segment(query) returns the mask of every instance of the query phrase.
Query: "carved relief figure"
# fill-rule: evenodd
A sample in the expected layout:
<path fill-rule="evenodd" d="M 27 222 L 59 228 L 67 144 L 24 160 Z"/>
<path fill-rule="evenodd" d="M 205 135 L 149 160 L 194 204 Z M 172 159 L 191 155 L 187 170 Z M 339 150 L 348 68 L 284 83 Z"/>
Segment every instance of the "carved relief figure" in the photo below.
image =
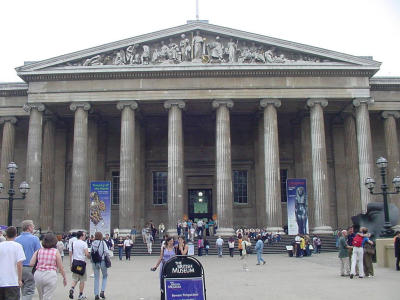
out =
<path fill-rule="evenodd" d="M 238 41 L 234 42 L 233 41 L 232 37 L 229 42 L 227 44 L 228 47 L 227 52 L 229 57 L 228 59 L 230 63 L 232 63 L 236 61 L 236 55 L 238 43 Z"/>
<path fill-rule="evenodd" d="M 144 45 L 142 46 L 143 48 L 143 52 L 141 58 L 142 63 L 145 64 L 149 64 L 150 58 L 150 47 L 148 45 Z"/>
<path fill-rule="evenodd" d="M 222 62 L 223 60 L 223 49 L 221 41 L 220 43 L 220 38 L 218 35 L 216 38 L 216 41 L 211 43 L 207 45 L 210 50 L 209 55 L 210 53 L 211 61 L 214 62 Z"/>
<path fill-rule="evenodd" d="M 126 58 L 125 53 L 123 49 L 119 50 L 121 51 L 116 51 L 115 56 L 113 63 L 115 65 L 122 65 L 126 64 Z"/>
<path fill-rule="evenodd" d="M 191 47 L 190 42 L 188 38 L 186 38 L 185 34 L 182 34 L 181 36 L 182 40 L 180 42 L 181 60 L 182 61 L 190 61 L 191 59 Z"/>
<path fill-rule="evenodd" d="M 170 37 L 170 42 L 168 46 L 169 47 L 168 56 L 169 59 L 175 62 L 178 60 L 178 56 L 179 48 L 177 44 L 173 42 L 173 41 Z"/>
<path fill-rule="evenodd" d="M 193 61 L 201 61 L 202 56 L 204 55 L 203 48 L 204 41 L 202 37 L 200 35 L 199 31 L 196 31 L 196 35 L 194 36 L 192 41 L 193 53 Z"/>
<path fill-rule="evenodd" d="M 84 63 L 83 62 L 83 66 L 88 66 L 103 65 L 102 59 L 103 61 L 103 56 L 101 55 L 97 55 L 95 56 L 91 57 L 93 58 L 86 59 Z"/>
<path fill-rule="evenodd" d="M 130 46 L 126 49 L 126 60 L 129 64 L 133 64 L 137 63 L 136 59 L 140 58 L 135 56 L 138 54 L 138 49 L 139 45 L 137 44 L 135 44 Z"/>

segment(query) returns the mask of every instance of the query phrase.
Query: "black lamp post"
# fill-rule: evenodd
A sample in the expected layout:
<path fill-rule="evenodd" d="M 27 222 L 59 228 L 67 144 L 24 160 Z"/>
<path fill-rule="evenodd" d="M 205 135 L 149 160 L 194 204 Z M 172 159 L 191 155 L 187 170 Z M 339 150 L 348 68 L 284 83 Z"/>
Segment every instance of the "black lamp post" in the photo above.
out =
<path fill-rule="evenodd" d="M 15 192 L 14 187 L 15 175 L 18 169 L 18 167 L 15 162 L 10 162 L 7 167 L 7 173 L 8 171 L 10 177 L 9 180 L 9 184 L 8 197 L 4 198 L 0 198 L 1 199 L 5 200 L 9 200 L 8 215 L 8 222 L 7 226 L 12 226 L 12 218 L 13 204 L 13 200 L 20 200 L 25 199 L 26 195 L 28 192 L 30 188 L 28 183 L 24 181 L 20 183 L 19 190 L 22 194 L 22 197 L 18 198 L 14 198 Z M 4 188 L 3 183 L 0 182 L 0 193 L 2 192 Z"/>
<path fill-rule="evenodd" d="M 371 194 L 376 195 L 383 195 L 384 209 L 384 214 L 385 220 L 384 229 L 382 232 L 382 236 L 387 237 L 392 237 L 394 234 L 393 228 L 392 230 L 389 217 L 388 200 L 388 194 L 396 194 L 400 193 L 400 177 L 398 176 L 393 178 L 392 182 L 396 190 L 393 192 L 388 191 L 388 186 L 386 183 L 387 167 L 388 163 L 386 159 L 382 157 L 379 157 L 376 162 L 379 169 L 382 180 L 381 189 L 382 192 L 373 192 L 375 185 L 375 180 L 369 176 L 365 180 L 365 186 L 369 189 Z"/>

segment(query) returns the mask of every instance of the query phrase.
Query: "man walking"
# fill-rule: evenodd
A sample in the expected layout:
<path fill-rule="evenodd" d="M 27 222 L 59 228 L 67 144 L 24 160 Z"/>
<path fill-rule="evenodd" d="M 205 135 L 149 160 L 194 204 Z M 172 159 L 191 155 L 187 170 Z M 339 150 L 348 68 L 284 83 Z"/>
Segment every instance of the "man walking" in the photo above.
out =
<path fill-rule="evenodd" d="M 222 257 L 223 241 L 224 242 L 222 238 L 220 237 L 222 236 L 218 236 L 218 239 L 216 241 L 216 245 L 218 253 L 218 257 L 222 258 L 220 257 Z"/>
<path fill-rule="evenodd" d="M 266 263 L 264 259 L 262 257 L 263 248 L 264 244 L 262 240 L 261 235 L 258 235 L 257 237 L 257 241 L 255 247 L 255 248 L 257 255 L 257 265 L 260 265 L 262 260 L 263 265 L 267 264 Z"/>
<path fill-rule="evenodd" d="M 352 247 L 347 244 L 347 233 L 346 229 L 341 231 L 341 236 L 338 241 L 338 245 L 339 251 L 338 256 L 340 259 L 341 264 L 340 271 L 340 275 L 343 276 L 349 276 L 350 270 L 349 256 L 349 252 L 348 249 Z"/>
<path fill-rule="evenodd" d="M 85 241 L 86 237 L 86 233 L 82 231 L 77 231 L 77 240 L 73 242 L 71 246 L 72 254 L 70 257 L 70 264 L 72 267 L 73 261 L 79 261 L 79 263 L 84 263 L 85 267 L 85 271 L 83 275 L 78 274 L 76 273 L 72 273 L 72 280 L 73 280 L 71 288 L 69 292 L 69 298 L 72 299 L 74 298 L 74 289 L 78 282 L 80 282 L 79 289 L 79 293 L 78 300 L 87 299 L 83 294 L 84 287 L 87 280 L 87 274 L 85 258 L 90 258 L 90 255 L 88 251 L 88 247 Z"/>
<path fill-rule="evenodd" d="M 7 240 L 0 244 L 0 299 L 15 300 L 20 300 L 20 288 L 22 285 L 22 263 L 26 258 L 22 246 L 14 241 L 16 236 L 17 232 L 15 227 L 12 226 L 7 228 L 6 233 Z"/>
<path fill-rule="evenodd" d="M 34 253 L 41 248 L 39 238 L 33 235 L 34 229 L 34 225 L 32 220 L 24 220 L 22 223 L 22 228 L 23 232 L 14 240 L 22 245 L 23 250 L 26 258 L 23 263 L 22 274 L 22 280 L 23 284 L 21 288 L 22 295 L 21 300 L 31 300 L 35 292 L 35 285 L 34 278 L 32 272 L 32 267 L 30 267 L 30 261 Z"/>

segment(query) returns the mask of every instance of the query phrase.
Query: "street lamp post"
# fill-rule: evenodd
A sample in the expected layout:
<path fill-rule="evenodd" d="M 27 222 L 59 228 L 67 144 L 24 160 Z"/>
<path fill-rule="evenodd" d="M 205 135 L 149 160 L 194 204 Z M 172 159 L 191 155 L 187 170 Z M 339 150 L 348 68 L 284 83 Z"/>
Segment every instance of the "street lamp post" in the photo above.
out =
<path fill-rule="evenodd" d="M 8 219 L 7 226 L 12 226 L 12 221 L 13 201 L 16 200 L 20 200 L 25 199 L 26 195 L 29 191 L 30 188 L 28 183 L 24 181 L 20 183 L 19 190 L 22 194 L 22 197 L 18 198 L 14 197 L 15 193 L 14 187 L 15 175 L 18 170 L 18 167 L 15 162 L 10 162 L 7 167 L 7 173 L 8 171 L 10 177 L 9 180 L 9 184 L 8 197 L 0 198 L 0 199 L 5 200 L 9 200 L 8 215 Z M 4 188 L 3 183 L 0 182 L 0 193 L 2 192 Z"/>
<path fill-rule="evenodd" d="M 386 183 L 387 167 L 388 163 L 386 159 L 382 157 L 379 157 L 376 162 L 379 169 L 382 180 L 381 188 L 381 192 L 374 192 L 375 182 L 374 178 L 368 177 L 365 180 L 365 185 L 369 190 L 371 194 L 376 195 L 383 195 L 384 211 L 384 216 L 385 220 L 384 229 L 382 232 L 382 236 L 389 237 L 393 236 L 394 232 L 391 225 L 389 217 L 388 198 L 388 194 L 396 194 L 400 193 L 400 177 L 398 176 L 393 178 L 392 182 L 396 190 L 393 192 L 388 191 L 388 186 Z"/>

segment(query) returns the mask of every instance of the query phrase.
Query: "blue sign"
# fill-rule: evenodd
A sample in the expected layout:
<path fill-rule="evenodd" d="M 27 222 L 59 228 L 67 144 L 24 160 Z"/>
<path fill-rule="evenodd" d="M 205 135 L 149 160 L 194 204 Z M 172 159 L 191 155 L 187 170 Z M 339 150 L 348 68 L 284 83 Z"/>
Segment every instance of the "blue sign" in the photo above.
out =
<path fill-rule="evenodd" d="M 203 278 L 199 277 L 194 277 L 192 278 L 185 278 L 173 279 L 171 278 L 165 279 L 165 300 L 205 300 L 204 293 Z"/>
<path fill-rule="evenodd" d="M 111 226 L 111 181 L 94 181 L 90 183 L 90 192 L 89 196 L 90 208 L 90 235 L 94 235 L 96 231 L 97 232 L 102 232 L 103 235 L 110 234 Z"/>
<path fill-rule="evenodd" d="M 308 203 L 307 198 L 306 179 L 287 179 L 287 198 L 288 232 L 289 235 L 305 234 L 309 234 L 308 221 Z"/>

